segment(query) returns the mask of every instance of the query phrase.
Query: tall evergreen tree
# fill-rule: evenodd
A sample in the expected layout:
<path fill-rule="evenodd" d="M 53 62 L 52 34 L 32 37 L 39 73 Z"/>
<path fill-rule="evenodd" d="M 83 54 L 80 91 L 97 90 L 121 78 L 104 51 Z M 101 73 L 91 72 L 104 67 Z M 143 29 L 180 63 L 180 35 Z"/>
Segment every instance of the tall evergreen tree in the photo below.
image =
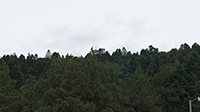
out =
<path fill-rule="evenodd" d="M 0 111 L 3 112 L 7 112 L 12 111 L 13 107 L 14 107 L 13 104 L 14 106 L 13 102 L 15 98 L 15 96 L 13 95 L 15 95 L 14 91 L 15 93 L 15 89 L 14 89 L 16 81 L 12 80 L 9 75 L 10 70 L 9 70 L 8 66 L 7 66 L 5 61 L 3 60 L 0 66 Z"/>

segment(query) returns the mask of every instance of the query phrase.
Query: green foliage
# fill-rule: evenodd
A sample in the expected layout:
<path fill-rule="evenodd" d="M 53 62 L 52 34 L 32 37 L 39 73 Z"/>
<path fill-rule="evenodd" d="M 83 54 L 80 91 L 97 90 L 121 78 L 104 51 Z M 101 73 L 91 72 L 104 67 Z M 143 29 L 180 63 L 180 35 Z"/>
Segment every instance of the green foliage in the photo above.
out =
<path fill-rule="evenodd" d="M 187 92 L 186 91 L 187 84 L 188 84 L 185 78 L 185 75 L 183 67 L 179 64 L 179 61 L 176 61 L 173 65 L 171 64 L 164 65 L 160 67 L 159 72 L 156 73 L 153 78 L 153 83 L 157 88 L 158 86 L 158 91 L 161 95 L 161 102 L 163 109 L 163 111 L 170 112 L 182 112 L 188 108 L 182 105 L 185 105 L 183 104 L 188 102 L 188 100 L 186 100 L 188 96 Z M 186 102 L 183 102 L 184 101 Z"/>
<path fill-rule="evenodd" d="M 161 108 L 161 106 L 157 105 L 160 101 L 160 96 L 158 92 L 157 91 L 157 87 L 156 87 L 151 84 L 151 80 L 149 76 L 148 78 L 148 75 L 143 73 L 143 69 L 142 71 L 141 67 L 138 67 L 135 72 L 134 74 L 133 74 L 124 81 L 124 85 L 126 93 L 129 97 L 130 100 L 128 102 L 129 105 L 133 108 L 139 112 L 154 110 L 160 110 Z"/>
<path fill-rule="evenodd" d="M 200 47 L 196 42 L 191 47 L 185 43 L 180 46 L 179 49 L 174 48 L 168 52 L 159 52 L 158 49 L 151 45 L 147 48 L 141 50 L 140 54 L 136 53 L 131 54 L 131 52 L 126 50 L 125 47 L 118 49 L 111 55 L 107 52 L 94 55 L 92 47 L 90 52 L 84 57 L 75 57 L 72 55 L 61 56 L 57 51 L 52 54 L 49 49 L 44 58 L 39 58 L 37 54 L 34 55 L 29 53 L 27 57 L 20 55 L 19 59 L 15 53 L 11 55 L 4 55 L 0 60 L 0 111 L 4 112 L 47 112 L 51 111 L 55 112 L 59 111 L 64 112 L 72 111 L 79 112 L 131 112 L 185 112 L 189 110 L 188 101 L 200 96 L 200 71 Z M 198 102 L 194 101 L 192 105 L 194 112 L 198 112 L 200 106 Z"/>
<path fill-rule="evenodd" d="M 35 77 L 31 76 L 25 81 L 25 85 L 23 85 L 23 86 L 19 88 L 16 103 L 15 101 L 16 105 L 17 103 L 15 111 L 28 112 L 33 112 L 34 104 L 35 101 L 37 101 L 37 95 L 35 91 L 35 85 L 37 81 L 36 81 Z"/>
<path fill-rule="evenodd" d="M 9 70 L 8 66 L 7 66 L 5 61 L 3 60 L 0 66 L 0 111 L 2 112 L 6 112 L 11 111 L 13 104 L 13 102 L 12 102 L 15 98 L 14 94 L 15 94 L 14 88 L 16 81 L 12 80 L 9 75 L 10 70 Z"/>

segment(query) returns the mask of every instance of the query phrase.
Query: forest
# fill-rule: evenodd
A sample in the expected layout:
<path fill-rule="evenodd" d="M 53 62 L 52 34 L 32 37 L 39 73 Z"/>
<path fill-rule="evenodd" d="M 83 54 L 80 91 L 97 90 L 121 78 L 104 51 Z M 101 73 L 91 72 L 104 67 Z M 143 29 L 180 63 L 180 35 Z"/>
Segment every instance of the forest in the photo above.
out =
<path fill-rule="evenodd" d="M 200 47 L 198 43 L 194 43 L 191 47 L 186 43 L 182 43 L 179 48 L 173 48 L 169 51 L 160 51 L 152 45 L 150 45 L 146 48 L 141 50 L 140 53 L 131 53 L 131 51 L 127 51 L 125 47 L 118 49 L 111 54 L 109 52 L 94 54 L 93 48 L 89 49 L 87 55 L 78 57 L 71 55 L 62 56 L 57 52 L 52 53 L 48 50 L 45 57 L 41 58 L 36 54 L 29 54 L 25 57 L 22 53 L 19 57 L 14 53 L 10 55 L 5 55 L 0 58 L 0 112 L 189 112 L 189 101 L 200 96 Z M 193 112 L 199 112 L 200 108 L 200 103 L 197 101 L 193 101 L 192 106 Z"/>

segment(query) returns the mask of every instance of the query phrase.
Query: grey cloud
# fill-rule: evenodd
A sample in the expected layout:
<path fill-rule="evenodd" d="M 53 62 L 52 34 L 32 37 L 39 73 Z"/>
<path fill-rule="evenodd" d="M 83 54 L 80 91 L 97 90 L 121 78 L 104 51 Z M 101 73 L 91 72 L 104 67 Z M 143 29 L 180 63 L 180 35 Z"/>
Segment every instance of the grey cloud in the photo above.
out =
<path fill-rule="evenodd" d="M 87 55 L 85 54 L 89 52 L 91 46 L 97 45 L 106 38 L 103 30 L 98 28 L 92 27 L 87 27 L 87 29 L 74 29 L 68 25 L 64 25 L 62 26 L 53 26 L 45 27 L 47 28 L 43 31 L 42 36 L 38 41 L 40 41 L 41 42 L 37 42 L 41 47 L 42 48 L 54 48 L 56 51 L 56 49 L 61 50 L 62 53 L 66 53 L 64 55 L 67 53 L 76 53 L 72 55 Z"/>
<path fill-rule="evenodd" d="M 140 18 L 123 19 L 123 18 L 115 14 L 111 14 L 106 17 L 102 25 L 105 27 L 109 27 L 107 28 L 111 30 L 111 32 L 114 32 L 112 38 L 110 38 L 110 42 L 114 43 L 115 45 L 113 46 L 118 47 L 126 47 L 130 50 L 138 51 L 139 50 L 138 48 L 143 41 L 146 37 L 148 35 L 149 31 L 146 27 L 146 21 L 144 19 Z"/>
<path fill-rule="evenodd" d="M 67 53 L 75 55 L 81 55 L 85 56 L 89 51 L 91 46 L 95 46 L 104 47 L 111 53 L 115 51 L 116 48 L 120 48 L 125 47 L 129 50 L 136 51 L 140 43 L 142 42 L 143 36 L 147 32 L 145 28 L 145 21 L 139 18 L 127 19 L 129 20 L 121 18 L 116 15 L 112 15 L 105 18 L 101 26 L 92 26 L 85 24 L 85 25 L 75 29 L 69 24 L 59 26 L 55 25 L 47 26 L 43 27 L 43 30 L 39 36 L 41 37 L 39 38 L 33 39 L 29 42 L 35 43 L 33 44 L 42 49 L 39 51 L 45 51 L 45 53 L 47 49 L 49 49 L 53 52 L 54 51 L 60 52 L 61 54 L 66 55 Z M 33 50 L 37 48 L 33 47 L 32 47 Z M 39 53 L 44 55 L 46 55 L 43 53 Z"/>

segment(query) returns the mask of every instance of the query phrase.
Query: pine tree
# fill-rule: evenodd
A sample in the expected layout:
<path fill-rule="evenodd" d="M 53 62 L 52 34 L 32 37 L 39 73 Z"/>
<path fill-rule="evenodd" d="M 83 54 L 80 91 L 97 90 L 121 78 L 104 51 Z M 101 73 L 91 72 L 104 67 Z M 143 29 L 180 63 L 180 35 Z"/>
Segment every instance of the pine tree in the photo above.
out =
<path fill-rule="evenodd" d="M 158 92 L 157 91 L 157 87 L 153 86 L 151 83 L 151 78 L 147 76 L 149 75 L 143 73 L 143 71 L 140 66 L 139 66 L 134 73 L 135 74 L 130 75 L 126 78 L 124 82 L 125 94 L 129 96 L 129 101 L 127 103 L 129 106 L 138 112 L 143 111 L 149 111 L 158 110 L 156 111 L 161 112 L 161 106 L 157 105 L 160 101 L 160 96 Z"/>
<path fill-rule="evenodd" d="M 161 95 L 161 99 L 162 111 L 171 112 L 182 112 L 187 110 L 187 106 L 185 105 L 188 102 L 186 89 L 187 85 L 187 80 L 186 82 L 184 69 L 181 65 L 180 67 L 179 61 L 177 61 L 173 64 L 169 64 L 161 66 L 158 72 L 154 75 L 152 84 L 156 86 L 154 87 L 158 87 L 158 91 Z"/>
<path fill-rule="evenodd" d="M 15 100 L 15 96 L 14 95 L 15 89 L 14 89 L 16 81 L 12 80 L 9 75 L 10 70 L 9 69 L 4 60 L 3 60 L 1 65 L 0 66 L 0 110 L 1 112 L 5 112 L 12 111 L 14 106 L 13 105 L 13 101 Z"/>
<path fill-rule="evenodd" d="M 21 87 L 19 89 L 17 93 L 17 99 L 16 103 L 15 101 L 16 105 L 15 111 L 28 112 L 33 112 L 34 104 L 35 103 L 36 103 L 38 99 L 37 98 L 37 93 L 35 91 L 35 85 L 37 81 L 36 81 L 35 77 L 31 76 L 29 76 L 29 77 L 25 82 L 25 84 Z"/>

